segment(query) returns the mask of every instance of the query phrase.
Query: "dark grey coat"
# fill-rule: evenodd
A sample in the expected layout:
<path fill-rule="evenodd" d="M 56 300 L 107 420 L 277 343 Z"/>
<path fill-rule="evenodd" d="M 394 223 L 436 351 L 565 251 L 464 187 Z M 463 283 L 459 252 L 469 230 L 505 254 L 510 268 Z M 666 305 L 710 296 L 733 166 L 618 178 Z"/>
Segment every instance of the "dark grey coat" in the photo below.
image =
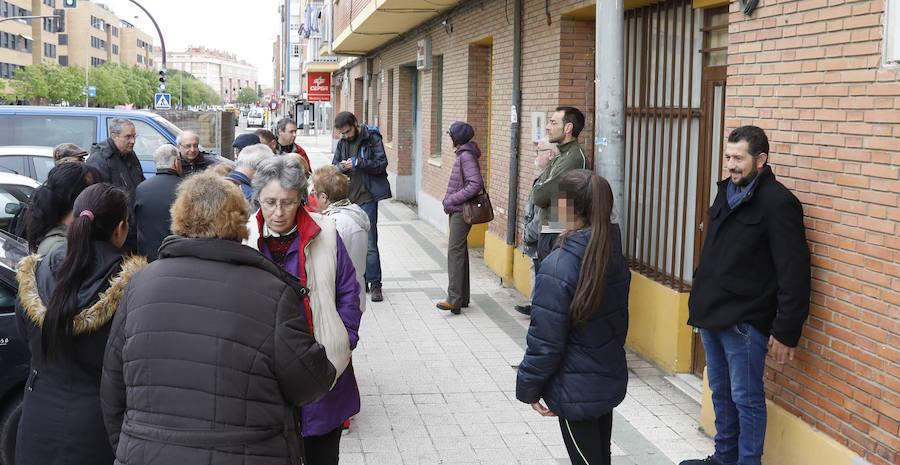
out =
<path fill-rule="evenodd" d="M 197 239 L 169 236 L 159 249 L 159 259 L 134 275 L 112 325 L 104 361 L 101 395 L 105 423 L 116 455 L 116 464 L 142 465 L 181 464 L 298 464 L 301 451 L 295 406 L 315 401 L 327 392 L 335 378 L 335 370 L 310 332 L 300 296 L 306 292 L 293 277 L 253 249 L 232 241 Z"/>

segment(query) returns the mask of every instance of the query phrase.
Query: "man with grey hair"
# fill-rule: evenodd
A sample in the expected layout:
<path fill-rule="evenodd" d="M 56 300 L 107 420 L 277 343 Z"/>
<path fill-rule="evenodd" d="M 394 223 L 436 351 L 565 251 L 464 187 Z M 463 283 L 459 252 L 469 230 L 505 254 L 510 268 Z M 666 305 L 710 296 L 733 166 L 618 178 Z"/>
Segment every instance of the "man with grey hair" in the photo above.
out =
<path fill-rule="evenodd" d="M 251 210 L 255 210 L 259 208 L 252 200 L 253 189 L 252 184 L 252 180 L 260 163 L 265 160 L 273 157 L 274 155 L 268 146 L 260 143 L 245 147 L 241 150 L 236 161 L 236 167 L 225 177 L 240 187 L 245 197 L 251 204 Z"/>
<path fill-rule="evenodd" d="M 200 153 L 199 136 L 193 131 L 188 130 L 183 132 L 176 137 L 176 143 L 180 156 L 183 169 L 183 176 L 186 177 L 204 170 L 210 166 L 216 163 L 215 159 Z"/>
<path fill-rule="evenodd" d="M 135 191 L 139 184 L 145 180 L 140 162 L 133 150 L 137 136 L 134 123 L 126 118 L 112 118 L 108 124 L 110 137 L 104 141 L 93 144 L 86 164 L 95 168 L 99 171 L 102 181 L 109 183 L 124 190 L 129 196 L 129 232 L 123 248 L 126 252 L 136 252 L 137 238 L 133 220 Z"/>
<path fill-rule="evenodd" d="M 164 238 L 170 234 L 171 224 L 170 208 L 176 198 L 176 189 L 181 179 L 182 165 L 178 150 L 172 144 L 164 144 L 158 148 L 154 154 L 154 161 L 157 169 L 156 176 L 146 180 L 137 187 L 135 202 L 135 220 L 137 232 L 137 250 L 138 254 L 147 256 L 148 262 L 157 259 L 157 252 Z"/>

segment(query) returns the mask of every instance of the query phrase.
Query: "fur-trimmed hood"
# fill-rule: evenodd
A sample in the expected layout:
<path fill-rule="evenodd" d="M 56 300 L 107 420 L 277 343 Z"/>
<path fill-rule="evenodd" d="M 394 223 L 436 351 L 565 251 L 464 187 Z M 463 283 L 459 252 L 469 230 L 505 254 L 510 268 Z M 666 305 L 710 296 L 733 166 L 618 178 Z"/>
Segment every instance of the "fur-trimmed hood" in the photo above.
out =
<path fill-rule="evenodd" d="M 109 278 L 109 287 L 99 294 L 99 301 L 79 312 L 73 320 L 73 334 L 77 335 L 91 332 L 100 328 L 110 321 L 119 305 L 130 278 L 140 269 L 148 263 L 145 256 L 129 256 L 122 260 L 120 271 Z M 41 328 L 46 312 L 46 308 L 39 291 L 37 272 L 42 257 L 34 253 L 22 259 L 17 269 L 17 280 L 19 284 L 19 299 L 27 317 L 37 326 Z"/>

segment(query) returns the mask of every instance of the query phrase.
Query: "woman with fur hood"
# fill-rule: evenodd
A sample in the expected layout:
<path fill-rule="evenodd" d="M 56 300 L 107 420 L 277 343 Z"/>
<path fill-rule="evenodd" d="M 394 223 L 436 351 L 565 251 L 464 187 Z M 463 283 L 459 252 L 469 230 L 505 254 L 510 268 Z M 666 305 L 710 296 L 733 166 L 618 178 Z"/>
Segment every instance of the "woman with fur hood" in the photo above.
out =
<path fill-rule="evenodd" d="M 67 232 L 67 241 L 42 259 L 38 254 L 22 259 L 17 272 L 20 301 L 16 309 L 18 330 L 31 351 L 31 369 L 25 387 L 22 415 L 17 436 L 16 465 L 83 464 L 111 464 L 114 459 L 102 418 L 99 390 L 103 357 L 111 322 L 130 278 L 147 261 L 141 257 L 124 258 L 122 248 L 128 233 L 128 201 L 125 192 L 111 185 L 103 183 L 89 186 L 74 201 L 74 218 Z"/>

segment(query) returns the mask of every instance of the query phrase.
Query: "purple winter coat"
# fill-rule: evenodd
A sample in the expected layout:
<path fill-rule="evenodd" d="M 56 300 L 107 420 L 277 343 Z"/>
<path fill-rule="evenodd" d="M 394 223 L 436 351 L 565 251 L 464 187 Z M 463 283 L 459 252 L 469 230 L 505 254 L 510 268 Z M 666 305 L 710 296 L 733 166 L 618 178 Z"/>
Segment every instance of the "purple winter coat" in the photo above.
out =
<path fill-rule="evenodd" d="M 334 387 L 318 401 L 301 407 L 302 436 L 318 436 L 330 432 L 343 424 L 348 419 L 360 411 L 360 398 L 351 360 L 349 365 L 338 379 Z M 359 337 L 358 333 L 362 312 L 359 307 L 359 285 L 356 278 L 356 273 L 344 244 L 338 235 L 337 240 L 336 275 L 335 289 L 336 295 L 336 308 L 348 332 L 351 349 L 356 347 Z M 299 257 L 300 243 L 303 237 L 309 237 L 304 233 L 312 229 L 319 230 L 314 220 L 301 208 L 298 214 L 298 223 L 301 233 L 288 250 L 285 260 L 285 270 L 300 278 L 300 262 Z M 260 238 L 259 251 L 271 259 L 273 255 Z"/>
<path fill-rule="evenodd" d="M 484 186 L 478 159 L 482 154 L 478 146 L 474 141 L 470 141 L 456 148 L 458 162 L 453 166 L 449 180 L 447 191 L 443 200 L 443 206 L 445 213 L 461 212 L 463 204 L 468 200 L 479 194 Z M 462 166 L 463 174 L 459 173 Z M 462 181 L 465 177 L 465 185 Z"/>

